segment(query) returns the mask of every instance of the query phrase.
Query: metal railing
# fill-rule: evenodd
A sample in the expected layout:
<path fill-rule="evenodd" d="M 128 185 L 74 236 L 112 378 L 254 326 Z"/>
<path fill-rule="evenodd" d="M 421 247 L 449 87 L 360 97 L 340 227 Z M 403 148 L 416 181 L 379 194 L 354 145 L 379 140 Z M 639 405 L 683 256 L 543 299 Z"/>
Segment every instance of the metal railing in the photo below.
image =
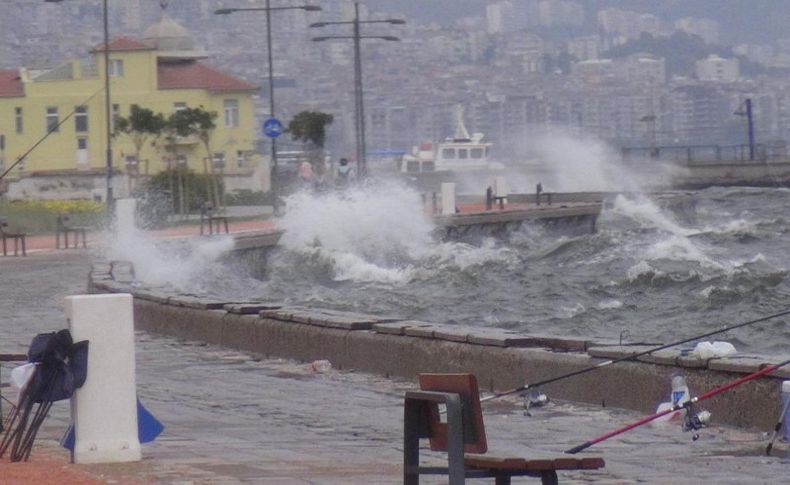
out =
<path fill-rule="evenodd" d="M 788 156 L 787 143 L 782 142 L 771 144 L 756 144 L 754 160 L 750 159 L 750 148 L 749 144 L 731 145 L 701 145 L 679 146 L 631 147 L 625 147 L 621 148 L 622 161 L 627 162 L 632 162 L 652 160 L 683 162 L 689 165 L 695 165 L 714 164 L 724 162 L 743 162 L 747 163 L 764 162 L 768 160 L 786 160 Z"/>

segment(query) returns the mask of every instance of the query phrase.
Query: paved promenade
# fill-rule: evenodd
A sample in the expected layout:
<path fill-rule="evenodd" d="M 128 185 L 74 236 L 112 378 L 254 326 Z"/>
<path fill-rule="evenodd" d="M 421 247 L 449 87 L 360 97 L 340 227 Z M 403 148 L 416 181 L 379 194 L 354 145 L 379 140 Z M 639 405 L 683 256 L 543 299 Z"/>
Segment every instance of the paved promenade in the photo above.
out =
<path fill-rule="evenodd" d="M 160 439 L 143 447 L 144 461 L 132 464 L 91 466 L 68 465 L 68 457 L 56 444 L 67 423 L 69 410 L 66 402 L 57 403 L 42 428 L 31 463 L 10 465 L 0 461 L 0 483 L 227 484 L 392 484 L 401 482 L 402 395 L 413 383 L 346 371 L 314 372 L 309 363 L 266 358 L 204 345 L 137 333 L 137 365 L 138 387 L 141 400 L 167 427 Z M 597 483 L 620 484 L 643 483 L 786 483 L 790 462 L 785 444 L 778 445 L 780 457 L 764 457 L 765 433 L 710 427 L 696 443 L 676 426 L 645 426 L 591 448 L 585 455 L 605 457 L 608 466 L 602 471 L 560 473 L 561 483 Z M 62 298 L 84 292 L 94 250 L 41 250 L 24 257 L 0 257 L 0 353 L 24 352 L 35 333 L 66 328 Z M 566 449 L 641 417 L 631 412 L 557 403 L 533 411 L 533 417 L 524 416 L 517 399 L 501 399 L 483 407 L 491 451 L 532 457 Z M 446 483 L 445 477 L 426 479 L 424 483 Z M 534 479 L 523 479 L 524 483 L 539 483 Z"/>

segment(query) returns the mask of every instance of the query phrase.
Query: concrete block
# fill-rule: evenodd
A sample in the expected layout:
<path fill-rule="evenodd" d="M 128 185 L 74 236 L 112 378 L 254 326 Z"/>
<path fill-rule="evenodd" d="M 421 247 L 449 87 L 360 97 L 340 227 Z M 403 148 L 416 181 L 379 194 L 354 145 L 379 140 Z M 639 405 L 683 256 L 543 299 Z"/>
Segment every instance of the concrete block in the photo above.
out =
<path fill-rule="evenodd" d="M 344 329 L 345 330 L 371 330 L 375 322 L 371 321 L 360 320 L 352 318 L 336 317 L 330 318 L 322 318 L 319 320 L 310 319 L 310 324 L 318 324 L 323 327 Z"/>
<path fill-rule="evenodd" d="M 91 265 L 91 274 L 96 273 L 105 273 L 109 274 L 111 270 L 111 265 L 107 262 L 96 262 Z"/>
<path fill-rule="evenodd" d="M 467 343 L 470 333 L 475 329 L 471 327 L 447 324 L 440 326 L 434 330 L 434 338 L 436 339 L 457 342 Z"/>
<path fill-rule="evenodd" d="M 404 328 L 404 335 L 414 337 L 434 339 L 434 331 L 441 327 L 439 324 L 427 324 L 425 325 L 419 325 L 411 326 Z"/>
<path fill-rule="evenodd" d="M 501 347 L 528 347 L 533 346 L 533 341 L 531 337 L 517 332 L 499 329 L 486 329 L 476 328 L 468 334 L 468 342 L 478 345 L 483 345 Z"/>
<path fill-rule="evenodd" d="M 537 347 L 544 347 L 557 350 L 570 351 L 586 351 L 591 346 L 589 340 L 583 339 L 576 339 L 566 338 L 548 335 L 530 334 L 525 336 L 532 340 L 532 346 Z"/>
<path fill-rule="evenodd" d="M 229 313 L 243 315 L 257 315 L 264 310 L 275 310 L 280 308 L 283 306 L 273 303 L 235 303 L 224 305 L 224 309 Z"/>
<path fill-rule="evenodd" d="M 702 359 L 695 354 L 685 350 L 683 351 L 678 351 L 679 355 L 675 361 L 675 365 L 686 368 L 707 368 L 709 359 Z"/>
<path fill-rule="evenodd" d="M 377 323 L 372 326 L 372 330 L 377 333 L 396 335 L 405 335 L 405 329 L 408 325 L 404 322 L 392 322 L 388 323 Z"/>
<path fill-rule="evenodd" d="M 664 365 L 673 366 L 678 365 L 678 360 L 681 356 L 681 352 L 676 350 L 668 349 L 664 349 L 639 357 L 637 360 L 641 362 L 645 362 L 660 365 Z"/>
<path fill-rule="evenodd" d="M 712 370 L 727 372 L 740 373 L 747 374 L 755 372 L 759 370 L 764 366 L 771 363 L 772 358 L 744 355 L 737 355 L 724 358 L 719 358 L 711 359 L 708 363 L 708 368 Z"/>
<path fill-rule="evenodd" d="M 182 307 L 206 310 L 214 310 L 223 309 L 225 305 L 233 302 L 223 301 L 199 296 L 185 295 L 178 295 L 170 298 L 168 302 L 173 305 Z"/>
<path fill-rule="evenodd" d="M 158 291 L 145 288 L 136 288 L 132 290 L 133 297 L 163 304 L 169 304 L 170 296 L 164 293 Z"/>
<path fill-rule="evenodd" d="M 66 311 L 74 341 L 89 340 L 87 379 L 82 388 L 78 389 L 72 399 L 72 419 L 75 429 L 75 444 L 72 457 L 75 463 L 105 463 L 139 461 L 142 457 L 138 433 L 136 393 L 133 300 L 132 294 L 73 296 L 66 298 Z"/>
<path fill-rule="evenodd" d="M 259 317 L 269 319 L 283 321 L 290 321 L 290 311 L 289 307 L 281 307 L 283 308 L 262 310 L 259 314 Z"/>
<path fill-rule="evenodd" d="M 132 289 L 129 284 L 111 280 L 109 281 L 102 281 L 96 283 L 96 287 L 104 290 L 109 293 L 129 293 Z"/>
<path fill-rule="evenodd" d="M 636 345 L 632 346 L 628 345 L 621 346 L 596 347 L 591 347 L 587 349 L 587 353 L 592 357 L 613 360 L 619 359 L 627 357 L 631 357 L 639 353 L 649 350 L 655 347 L 649 346 Z"/>

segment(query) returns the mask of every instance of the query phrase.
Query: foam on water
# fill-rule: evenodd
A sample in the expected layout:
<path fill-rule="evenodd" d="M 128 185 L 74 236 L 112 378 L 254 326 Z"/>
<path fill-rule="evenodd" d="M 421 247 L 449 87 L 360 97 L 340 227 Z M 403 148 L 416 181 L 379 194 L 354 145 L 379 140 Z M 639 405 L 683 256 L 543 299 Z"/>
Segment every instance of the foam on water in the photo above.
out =
<path fill-rule="evenodd" d="M 278 225 L 284 232 L 279 244 L 288 251 L 329 263 L 334 281 L 376 282 L 390 284 L 404 284 L 416 278 L 427 277 L 450 266 L 462 269 L 500 258 L 506 251 L 490 243 L 477 247 L 460 243 L 441 243 L 434 238 L 435 226 L 423 206 L 421 198 L 417 192 L 397 182 L 389 181 L 350 189 L 340 192 L 314 193 L 305 191 L 294 194 L 286 200 L 287 211 Z"/>

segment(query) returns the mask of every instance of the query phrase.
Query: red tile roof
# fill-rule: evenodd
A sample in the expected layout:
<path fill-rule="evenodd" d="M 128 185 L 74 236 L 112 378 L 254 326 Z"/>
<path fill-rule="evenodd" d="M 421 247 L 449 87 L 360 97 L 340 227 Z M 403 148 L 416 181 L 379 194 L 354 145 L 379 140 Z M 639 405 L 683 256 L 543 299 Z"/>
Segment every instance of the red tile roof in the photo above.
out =
<path fill-rule="evenodd" d="M 18 70 L 0 70 L 0 98 L 17 97 L 21 97 L 25 96 L 23 84 L 20 78 Z"/>
<path fill-rule="evenodd" d="M 124 51 L 135 51 L 154 50 L 154 48 L 143 43 L 127 37 L 117 37 L 109 41 L 109 49 L 111 52 Z M 90 51 L 93 53 L 104 52 L 105 44 L 103 42 Z"/>
<path fill-rule="evenodd" d="M 160 63 L 158 67 L 158 89 L 204 89 L 212 91 L 255 91 L 258 87 L 245 81 L 224 73 L 198 62 L 187 62 L 185 63 Z"/>

